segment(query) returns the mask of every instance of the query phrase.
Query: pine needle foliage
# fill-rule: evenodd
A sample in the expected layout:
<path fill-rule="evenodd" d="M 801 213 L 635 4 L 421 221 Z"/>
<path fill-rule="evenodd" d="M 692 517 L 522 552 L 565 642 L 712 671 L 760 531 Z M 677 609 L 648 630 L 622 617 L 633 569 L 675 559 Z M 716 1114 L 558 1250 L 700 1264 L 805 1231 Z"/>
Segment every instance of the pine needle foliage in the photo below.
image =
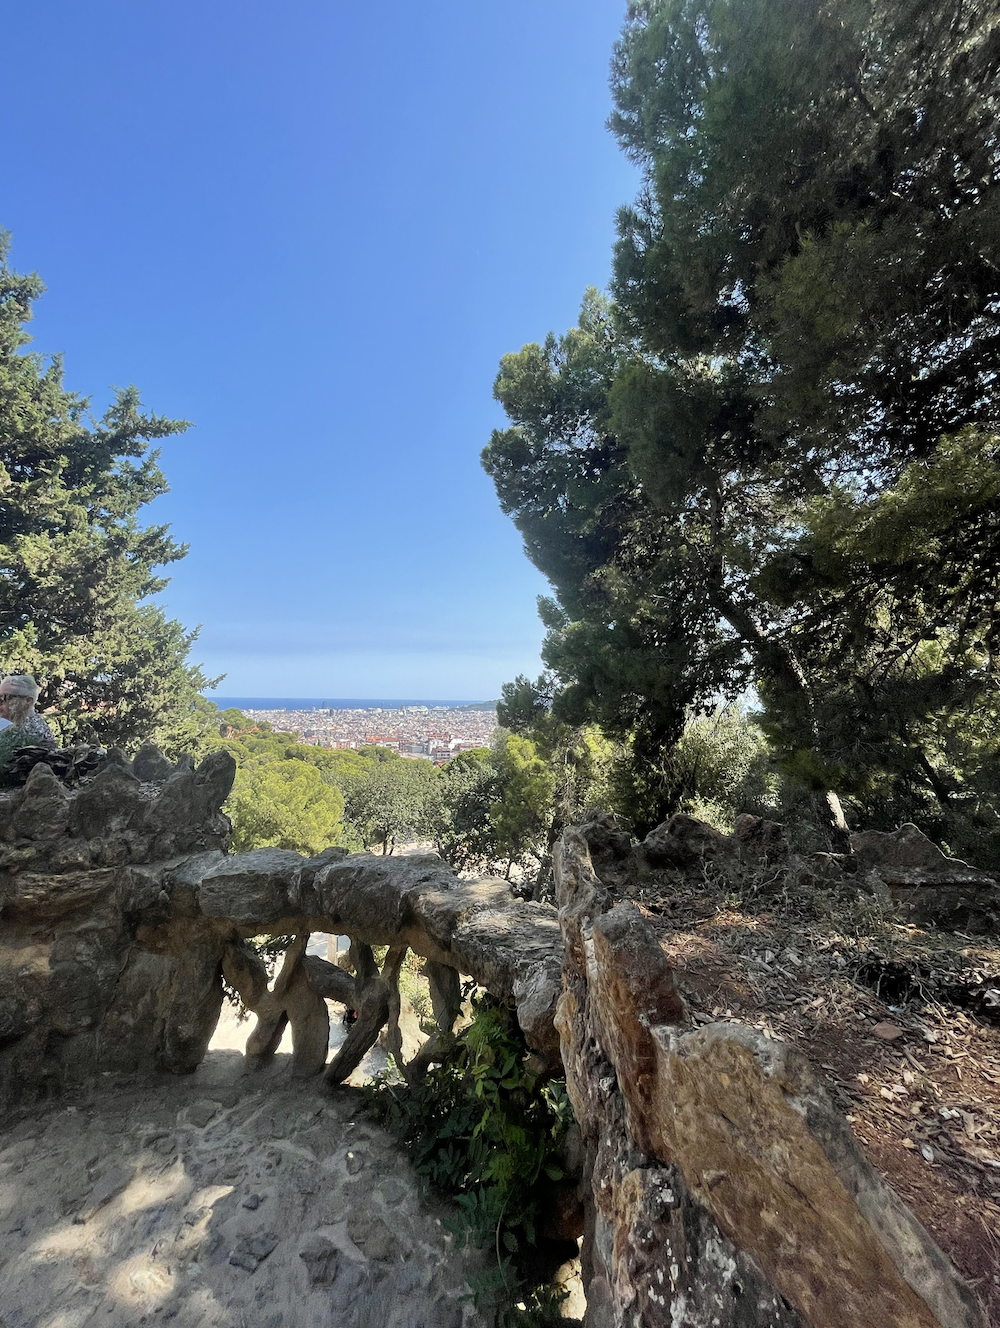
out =
<path fill-rule="evenodd" d="M 957 730 L 978 729 L 994 744 L 996 707 L 1000 585 L 996 491 L 1000 406 L 1000 164 L 995 91 L 1000 73 L 1000 9 L 981 0 L 631 0 L 612 62 L 613 134 L 644 175 L 636 202 L 618 212 L 611 298 L 587 291 L 577 327 L 503 357 L 494 390 L 511 426 L 494 431 L 482 461 L 554 597 L 540 601 L 554 715 L 570 724 L 593 723 L 632 748 L 646 804 L 670 804 L 670 753 L 688 717 L 755 690 L 764 705 L 765 731 L 788 776 L 809 789 L 832 847 L 847 848 L 838 791 L 876 823 L 889 805 L 924 806 L 951 840 L 973 842 L 995 834 L 994 808 L 966 813 L 983 801 L 953 752 Z"/>
<path fill-rule="evenodd" d="M 197 744 L 211 719 L 200 691 L 215 684 L 187 659 L 196 635 L 167 617 L 154 598 L 168 583 L 160 570 L 184 557 L 187 548 L 173 541 L 166 525 L 145 523 L 142 509 L 168 490 L 153 443 L 186 430 L 187 423 L 144 412 L 135 387 L 119 390 L 111 407 L 97 420 L 89 415 L 89 400 L 65 389 L 61 361 L 27 350 L 32 306 L 45 289 L 37 275 L 17 273 L 8 263 L 9 236 L 0 230 L 0 650 L 5 671 L 30 671 L 42 686 L 40 705 L 63 740 L 79 736 L 128 747 L 152 739 L 172 756 Z"/>

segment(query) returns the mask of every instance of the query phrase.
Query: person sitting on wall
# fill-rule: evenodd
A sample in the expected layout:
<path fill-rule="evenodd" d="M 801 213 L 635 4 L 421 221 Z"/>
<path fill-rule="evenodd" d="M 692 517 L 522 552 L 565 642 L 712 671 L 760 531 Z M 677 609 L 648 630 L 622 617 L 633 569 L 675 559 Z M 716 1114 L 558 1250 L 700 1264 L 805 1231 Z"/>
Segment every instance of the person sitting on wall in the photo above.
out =
<path fill-rule="evenodd" d="M 0 772 L 5 771 L 17 749 L 28 746 L 55 749 L 57 745 L 48 725 L 34 707 L 39 693 L 38 685 L 29 674 L 16 674 L 4 677 L 0 684 L 0 716 L 10 722 L 0 733 Z"/>

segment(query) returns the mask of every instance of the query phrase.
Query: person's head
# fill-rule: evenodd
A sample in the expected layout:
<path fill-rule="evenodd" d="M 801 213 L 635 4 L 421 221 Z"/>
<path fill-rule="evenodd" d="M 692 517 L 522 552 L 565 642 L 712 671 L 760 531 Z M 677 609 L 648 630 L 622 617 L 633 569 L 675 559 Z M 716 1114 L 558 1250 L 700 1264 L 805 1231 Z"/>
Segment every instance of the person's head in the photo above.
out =
<path fill-rule="evenodd" d="M 0 715 L 15 724 L 23 724 L 32 714 L 40 689 L 32 676 L 25 674 L 14 674 L 5 676 L 0 683 Z"/>

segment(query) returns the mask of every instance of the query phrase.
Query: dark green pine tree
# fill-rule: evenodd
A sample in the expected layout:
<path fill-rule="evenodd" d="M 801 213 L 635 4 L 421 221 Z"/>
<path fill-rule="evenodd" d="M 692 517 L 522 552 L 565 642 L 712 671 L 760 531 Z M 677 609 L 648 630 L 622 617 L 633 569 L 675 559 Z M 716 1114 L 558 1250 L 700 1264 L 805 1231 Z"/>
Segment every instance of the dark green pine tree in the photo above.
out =
<path fill-rule="evenodd" d="M 7 264 L 9 237 L 0 236 L 0 665 L 6 671 L 30 671 L 42 687 L 39 708 L 55 707 L 50 717 L 64 740 L 88 734 L 107 744 L 125 745 L 148 739 L 177 752 L 204 729 L 206 705 L 199 694 L 208 681 L 187 659 L 194 637 L 149 600 L 167 584 L 156 570 L 184 556 L 186 549 L 172 541 L 164 525 L 141 525 L 138 514 L 167 487 L 150 442 L 183 431 L 185 423 L 143 414 L 135 389 L 122 390 L 99 423 L 89 419 L 87 400 L 63 389 L 61 362 L 25 350 L 32 305 L 45 288 L 36 275 L 20 275 Z"/>
<path fill-rule="evenodd" d="M 794 768 L 815 787 L 839 845 L 845 842 L 833 790 L 876 768 L 897 769 L 912 749 L 907 775 L 936 793 L 933 744 L 912 746 L 936 721 L 995 689 L 1000 562 L 994 503 L 1000 399 L 1000 159 L 994 95 L 1000 73 L 1000 15 L 987 0 L 634 0 L 613 62 L 614 131 L 646 176 L 638 201 L 620 212 L 612 295 L 601 330 L 586 306 L 579 330 L 504 359 L 496 388 L 514 427 L 495 434 L 484 459 L 532 557 L 553 582 L 559 603 L 548 608 L 546 656 L 569 700 L 669 732 L 669 713 L 754 681 L 766 701 L 771 733 Z M 898 537 L 904 510 L 920 541 Z M 600 353 L 581 357 L 581 338 Z"/>

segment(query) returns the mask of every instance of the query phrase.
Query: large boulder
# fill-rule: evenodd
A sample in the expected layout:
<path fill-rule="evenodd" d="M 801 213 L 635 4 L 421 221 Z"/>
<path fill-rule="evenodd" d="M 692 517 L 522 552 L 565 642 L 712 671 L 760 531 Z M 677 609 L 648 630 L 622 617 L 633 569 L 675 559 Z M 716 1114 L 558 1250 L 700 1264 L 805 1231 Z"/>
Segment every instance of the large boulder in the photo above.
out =
<path fill-rule="evenodd" d="M 732 837 L 724 834 L 707 823 L 689 815 L 677 813 L 648 833 L 639 850 L 652 867 L 664 867 L 686 870 L 708 861 L 733 862 L 738 854 Z"/>
<path fill-rule="evenodd" d="M 948 856 L 913 824 L 906 824 L 892 832 L 868 831 L 852 835 L 852 852 L 861 869 L 875 874 L 887 886 L 895 912 L 905 920 L 920 925 L 928 924 L 982 933 L 996 930 L 1000 922 L 1000 887 L 995 877 Z"/>
<path fill-rule="evenodd" d="M 736 818 L 734 836 L 741 861 L 763 865 L 785 861 L 790 855 L 790 845 L 783 825 L 752 814 L 744 814 Z"/>

